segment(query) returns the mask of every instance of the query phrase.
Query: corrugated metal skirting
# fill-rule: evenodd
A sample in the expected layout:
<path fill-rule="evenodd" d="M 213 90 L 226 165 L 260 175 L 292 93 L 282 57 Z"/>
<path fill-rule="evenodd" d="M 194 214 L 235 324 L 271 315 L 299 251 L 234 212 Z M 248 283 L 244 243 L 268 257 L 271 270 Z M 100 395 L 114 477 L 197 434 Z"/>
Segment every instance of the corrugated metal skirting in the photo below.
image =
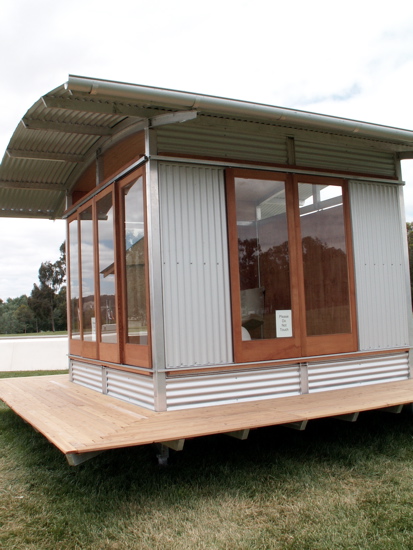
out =
<path fill-rule="evenodd" d="M 168 164 L 160 164 L 160 191 L 162 268 L 166 363 L 167 368 L 177 368 L 181 366 L 214 365 L 232 363 L 232 347 L 226 217 L 223 171 L 215 168 Z"/>
<path fill-rule="evenodd" d="M 102 392 L 103 385 L 102 382 L 102 369 L 100 366 L 92 365 L 86 363 L 70 360 L 70 377 L 73 382 L 86 387 L 95 391 Z"/>
<path fill-rule="evenodd" d="M 98 365 L 94 365 L 82 362 L 70 360 L 70 377 L 73 382 L 100 393 L 106 394 L 121 400 L 129 402 L 148 409 L 154 410 L 154 388 L 152 376 L 146 376 L 135 373 L 120 370 Z"/>
<path fill-rule="evenodd" d="M 154 410 L 154 391 L 153 378 L 150 376 L 144 376 L 119 370 L 106 368 L 106 393 L 111 396 L 149 409 Z"/>
<path fill-rule="evenodd" d="M 358 319 L 359 347 L 361 351 L 407 347 L 409 343 L 409 328 L 411 315 L 407 255 L 407 245 L 403 237 L 404 214 L 401 210 L 399 193 L 402 191 L 398 185 L 377 185 L 369 183 L 351 182 L 350 193 L 356 280 L 356 292 Z"/>
<path fill-rule="evenodd" d="M 308 364 L 308 381 L 309 393 L 312 393 L 378 383 L 392 382 L 409 379 L 409 368 L 408 353 L 394 354 L 377 357 L 369 357 L 346 361 L 323 363 Z"/>
<path fill-rule="evenodd" d="M 234 403 L 242 401 L 250 401 L 297 395 L 301 394 L 300 368 L 298 364 L 286 367 L 280 367 L 272 369 L 250 370 L 244 371 L 173 377 L 167 379 L 167 404 L 168 410 L 193 408 L 198 407 Z"/>

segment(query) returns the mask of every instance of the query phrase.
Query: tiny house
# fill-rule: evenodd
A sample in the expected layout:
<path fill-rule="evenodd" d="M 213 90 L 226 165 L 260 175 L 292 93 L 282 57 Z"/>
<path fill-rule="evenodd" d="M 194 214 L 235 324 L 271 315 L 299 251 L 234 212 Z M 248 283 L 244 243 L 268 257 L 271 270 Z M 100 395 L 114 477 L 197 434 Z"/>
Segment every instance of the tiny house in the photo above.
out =
<path fill-rule="evenodd" d="M 413 157 L 413 132 L 373 124 L 266 105 L 157 88 L 71 76 L 66 84 L 45 95 L 28 110 L 12 137 L 0 169 L 1 216 L 67 219 L 69 361 L 70 383 L 154 412 L 185 410 L 305 395 L 406 381 L 411 377 L 410 342 L 411 302 L 400 160 Z"/>

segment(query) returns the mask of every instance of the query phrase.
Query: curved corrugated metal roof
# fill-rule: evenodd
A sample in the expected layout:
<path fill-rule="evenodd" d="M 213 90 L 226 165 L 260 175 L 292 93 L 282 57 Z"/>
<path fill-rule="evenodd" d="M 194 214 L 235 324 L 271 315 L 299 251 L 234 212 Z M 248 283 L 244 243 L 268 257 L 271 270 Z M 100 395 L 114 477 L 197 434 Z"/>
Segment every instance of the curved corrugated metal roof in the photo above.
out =
<path fill-rule="evenodd" d="M 128 128 L 159 115 L 179 111 L 196 111 L 204 115 L 310 130 L 379 141 L 390 144 L 393 151 L 403 151 L 404 156 L 410 156 L 413 151 L 413 132 L 384 126 L 295 110 L 229 99 L 151 87 L 73 76 L 69 76 L 68 82 L 40 98 L 27 112 L 13 134 L 0 167 L 0 216 L 19 217 L 58 218 L 62 216 L 66 196 L 76 179 L 93 159 L 97 149 L 113 140 Z"/>

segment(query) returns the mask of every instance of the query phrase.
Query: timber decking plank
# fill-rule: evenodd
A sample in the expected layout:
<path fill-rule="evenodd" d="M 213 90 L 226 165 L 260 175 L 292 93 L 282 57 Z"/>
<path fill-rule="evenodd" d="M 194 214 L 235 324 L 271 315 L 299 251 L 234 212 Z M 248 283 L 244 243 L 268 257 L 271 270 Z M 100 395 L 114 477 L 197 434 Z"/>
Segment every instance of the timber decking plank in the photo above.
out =
<path fill-rule="evenodd" d="M 156 413 L 70 382 L 67 375 L 0 379 L 0 398 L 20 416 L 34 427 L 64 453 L 83 453 L 228 432 L 333 416 L 376 409 L 413 402 L 413 380 L 377 384 L 302 395 L 231 404 Z"/>

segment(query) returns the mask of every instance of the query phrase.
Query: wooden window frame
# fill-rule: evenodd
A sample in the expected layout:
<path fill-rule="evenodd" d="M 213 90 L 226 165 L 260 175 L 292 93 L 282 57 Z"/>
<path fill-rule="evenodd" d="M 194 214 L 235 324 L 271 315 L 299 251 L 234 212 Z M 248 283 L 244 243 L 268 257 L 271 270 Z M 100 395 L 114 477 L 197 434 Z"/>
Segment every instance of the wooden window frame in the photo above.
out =
<path fill-rule="evenodd" d="M 81 214 L 90 207 L 92 209 L 93 231 L 93 238 L 94 286 L 95 309 L 96 307 L 96 237 L 95 210 L 94 199 L 91 199 L 86 202 L 71 216 L 67 219 L 69 224 L 76 220 L 78 235 L 78 270 L 79 292 L 79 311 L 81 312 L 79 320 L 80 334 L 80 339 L 73 339 L 72 336 L 71 310 L 69 305 L 70 316 L 69 319 L 70 330 L 69 335 L 69 348 L 70 354 L 81 356 L 87 358 L 94 359 L 98 359 L 97 337 L 95 341 L 88 341 L 84 340 L 83 312 L 82 273 L 82 257 L 81 253 L 82 241 L 82 232 L 80 220 Z M 71 298 L 70 287 L 68 297 L 70 305 Z M 70 261 L 70 240 L 69 242 L 68 253 Z"/>
<path fill-rule="evenodd" d="M 104 357 L 105 361 L 113 363 L 120 363 L 121 359 L 121 335 L 122 319 L 120 313 L 118 293 L 119 290 L 117 282 L 118 278 L 118 269 L 119 263 L 117 260 L 117 252 L 118 250 L 116 234 L 117 207 L 115 190 L 113 184 L 94 197 L 95 213 L 95 245 L 94 249 L 95 253 L 95 283 L 96 309 L 100 308 L 96 315 L 96 328 L 98 348 L 98 358 Z M 102 333 L 100 307 L 100 287 L 99 266 L 100 262 L 99 251 L 99 221 L 97 218 L 97 202 L 109 194 L 112 194 L 112 205 L 114 213 L 113 230 L 114 254 L 115 288 L 116 323 L 117 329 L 117 343 L 109 343 L 101 341 Z"/>
<path fill-rule="evenodd" d="M 344 227 L 347 259 L 348 281 L 351 332 L 325 335 L 307 336 L 306 324 L 303 265 L 302 258 L 298 265 L 302 299 L 300 300 L 302 309 L 301 311 L 302 329 L 304 336 L 302 347 L 302 356 L 308 356 L 329 355 L 329 354 L 353 352 L 358 350 L 357 316 L 356 311 L 355 283 L 350 210 L 349 202 L 348 181 L 344 179 L 320 176 L 304 175 L 294 175 L 293 179 L 294 185 L 294 191 L 298 194 L 298 183 L 334 185 L 341 186 L 343 203 Z M 299 240 L 299 246 L 296 251 L 302 256 L 301 239 L 301 230 L 298 209 L 298 195 L 295 202 L 297 213 L 297 223 L 298 221 L 297 233 Z"/>
<path fill-rule="evenodd" d="M 147 218 L 146 211 L 147 207 L 145 169 L 139 168 L 117 181 L 118 209 L 118 228 L 117 233 L 119 241 L 119 253 L 120 276 L 119 278 L 122 316 L 122 359 L 124 364 L 138 366 L 147 368 L 151 368 L 151 325 L 149 291 L 148 247 L 147 238 Z M 126 266 L 126 252 L 124 247 L 125 237 L 124 229 L 125 215 L 123 198 L 122 194 L 123 188 L 142 176 L 143 184 L 143 192 L 145 239 L 144 243 L 145 265 L 146 308 L 147 324 L 148 327 L 147 344 L 131 344 L 126 342 L 127 332 L 127 323 Z"/>
<path fill-rule="evenodd" d="M 68 228 L 72 222 L 76 223 L 78 242 L 77 256 L 78 260 L 79 304 L 79 310 L 82 311 L 83 303 L 82 289 L 81 246 L 82 241 L 80 217 L 85 210 L 92 207 L 93 232 L 94 291 L 96 327 L 96 342 L 85 341 L 83 333 L 83 315 L 80 315 L 79 326 L 80 338 L 75 340 L 72 336 L 71 287 L 70 279 L 68 286 L 69 355 L 110 363 L 114 369 L 117 364 L 151 368 L 151 354 L 148 258 L 145 172 L 143 168 L 139 168 L 126 176 L 105 187 L 77 209 L 67 220 Z M 122 191 L 124 187 L 140 177 L 143 179 L 143 193 L 145 225 L 145 275 L 146 309 L 148 324 L 148 339 L 147 344 L 126 344 L 126 272 L 124 242 L 124 208 L 122 198 Z M 112 194 L 114 213 L 114 255 L 116 279 L 116 287 L 117 343 L 106 343 L 101 341 L 101 323 L 99 311 L 100 300 L 98 222 L 97 217 L 97 202 L 107 194 Z M 68 229 L 68 273 L 70 274 L 70 233 Z"/>
<path fill-rule="evenodd" d="M 75 222 L 78 242 L 77 251 L 77 261 L 79 293 L 79 301 L 78 308 L 81 309 L 81 294 L 80 290 L 81 286 L 80 275 L 80 236 L 78 214 L 77 212 L 68 218 L 67 223 L 67 277 L 68 281 L 67 288 L 67 311 L 68 325 L 69 353 L 73 355 L 82 355 L 82 326 L 83 322 L 81 316 L 79 318 L 79 338 L 73 338 L 72 325 L 71 291 L 71 264 L 72 260 L 71 255 L 71 247 L 70 224 Z"/>
<path fill-rule="evenodd" d="M 346 180 L 321 176 L 301 175 L 251 169 L 227 169 L 226 174 L 226 191 L 230 274 L 234 363 L 246 363 L 337 354 L 357 351 L 358 347 L 354 271 L 348 189 L 348 184 Z M 290 257 L 290 281 L 293 337 L 282 339 L 242 340 L 241 323 L 241 302 L 238 245 L 238 235 L 236 213 L 235 179 L 239 178 L 285 181 L 289 253 Z M 337 334 L 317 336 L 307 336 L 301 232 L 298 199 L 298 182 L 319 184 L 340 185 L 342 189 L 348 274 L 351 332 L 344 334 Z"/>

